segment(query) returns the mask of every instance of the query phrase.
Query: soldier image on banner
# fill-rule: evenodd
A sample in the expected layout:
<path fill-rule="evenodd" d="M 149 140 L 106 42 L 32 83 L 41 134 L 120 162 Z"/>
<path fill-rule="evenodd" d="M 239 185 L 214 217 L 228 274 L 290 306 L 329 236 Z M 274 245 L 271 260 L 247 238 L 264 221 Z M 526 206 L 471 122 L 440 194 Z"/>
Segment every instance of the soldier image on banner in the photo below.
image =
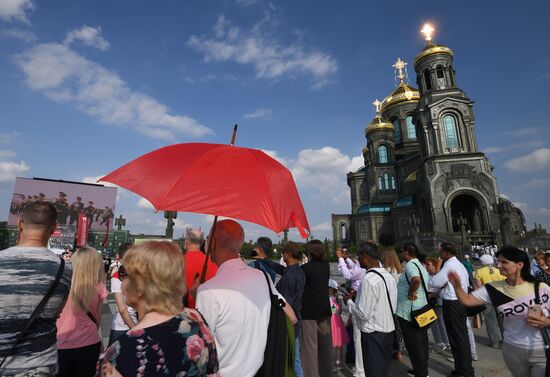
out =
<path fill-rule="evenodd" d="M 114 213 L 113 213 L 112 209 L 106 206 L 101 215 L 102 217 L 102 223 L 101 221 L 100 225 L 103 225 L 109 222 L 108 221 L 114 217 Z"/>
<path fill-rule="evenodd" d="M 84 210 L 84 204 L 81 197 L 77 196 L 76 198 L 76 202 L 72 203 L 70 207 L 70 224 L 73 224 L 78 221 L 78 214 Z"/>
<path fill-rule="evenodd" d="M 58 214 L 58 223 L 62 225 L 66 225 L 67 223 L 67 219 L 69 215 L 69 205 L 67 201 L 67 195 L 63 192 L 59 191 L 59 195 L 54 204 L 57 210 Z"/>
<path fill-rule="evenodd" d="M 94 220 L 95 209 L 93 201 L 88 201 L 88 206 L 84 208 L 84 213 L 89 220 L 89 228 L 91 228 Z"/>

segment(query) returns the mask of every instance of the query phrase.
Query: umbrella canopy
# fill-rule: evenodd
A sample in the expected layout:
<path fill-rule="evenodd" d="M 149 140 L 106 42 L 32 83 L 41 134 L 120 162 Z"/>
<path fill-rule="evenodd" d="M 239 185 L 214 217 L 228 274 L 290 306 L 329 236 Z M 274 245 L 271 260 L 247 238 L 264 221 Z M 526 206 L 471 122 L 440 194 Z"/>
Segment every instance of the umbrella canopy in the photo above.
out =
<path fill-rule="evenodd" d="M 180 211 L 214 215 L 243 220 L 264 226 L 277 233 L 288 228 L 296 227 L 304 239 L 309 231 L 308 222 L 292 176 L 289 170 L 277 161 L 259 150 L 219 144 L 199 143 L 187 143 L 168 146 L 143 155 L 100 179 L 116 184 L 140 195 L 150 201 L 156 210 Z"/>

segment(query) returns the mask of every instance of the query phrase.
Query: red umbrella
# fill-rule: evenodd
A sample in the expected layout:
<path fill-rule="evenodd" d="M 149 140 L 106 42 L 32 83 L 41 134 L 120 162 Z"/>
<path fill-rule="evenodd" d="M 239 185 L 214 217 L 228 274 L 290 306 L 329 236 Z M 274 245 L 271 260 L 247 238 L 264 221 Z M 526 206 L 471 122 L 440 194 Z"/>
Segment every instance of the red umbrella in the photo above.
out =
<path fill-rule="evenodd" d="M 229 145 L 201 143 L 188 143 L 168 146 L 148 153 L 130 162 L 100 179 L 119 185 L 144 197 L 158 210 L 179 211 L 207 214 L 243 220 L 264 226 L 278 233 L 285 229 L 296 227 L 304 239 L 309 231 L 308 222 L 300 198 L 290 171 L 277 161 L 260 150 L 245 148 Z"/>

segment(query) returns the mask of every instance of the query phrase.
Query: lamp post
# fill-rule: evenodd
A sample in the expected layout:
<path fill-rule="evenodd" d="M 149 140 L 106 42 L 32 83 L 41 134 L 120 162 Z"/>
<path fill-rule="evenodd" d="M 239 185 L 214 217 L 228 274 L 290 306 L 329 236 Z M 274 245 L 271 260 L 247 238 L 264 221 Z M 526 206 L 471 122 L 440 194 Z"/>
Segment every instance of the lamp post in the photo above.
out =
<path fill-rule="evenodd" d="M 174 221 L 177 217 L 177 211 L 164 211 L 164 216 L 167 220 L 167 225 L 165 233 L 166 238 L 169 239 L 173 239 L 174 227 L 175 222 Z"/>

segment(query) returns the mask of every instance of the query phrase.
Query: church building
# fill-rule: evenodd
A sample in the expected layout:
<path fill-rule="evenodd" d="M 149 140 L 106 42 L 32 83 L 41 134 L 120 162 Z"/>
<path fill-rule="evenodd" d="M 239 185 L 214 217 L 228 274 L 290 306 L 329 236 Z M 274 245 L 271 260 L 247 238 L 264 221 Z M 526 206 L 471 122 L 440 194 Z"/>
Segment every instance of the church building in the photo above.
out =
<path fill-rule="evenodd" d="M 474 102 L 457 86 L 453 52 L 449 47 L 432 43 L 431 36 L 433 29 L 427 24 L 422 31 L 426 34 L 427 45 L 415 57 L 416 88 L 407 83 L 407 63 L 398 58 L 393 67 L 400 84 L 382 101 L 375 100 L 376 117 L 365 128 L 366 145 L 363 149 L 364 165 L 357 171 L 346 174 L 351 196 L 351 214 L 332 214 L 333 238 L 336 244 L 355 245 L 368 240 L 389 244 L 399 244 L 409 241 L 414 242 L 426 250 L 432 250 L 443 240 L 463 245 L 513 243 L 525 233 L 525 222 L 522 212 L 509 201 L 499 195 L 496 179 L 488 159 L 478 148 L 475 129 Z"/>

